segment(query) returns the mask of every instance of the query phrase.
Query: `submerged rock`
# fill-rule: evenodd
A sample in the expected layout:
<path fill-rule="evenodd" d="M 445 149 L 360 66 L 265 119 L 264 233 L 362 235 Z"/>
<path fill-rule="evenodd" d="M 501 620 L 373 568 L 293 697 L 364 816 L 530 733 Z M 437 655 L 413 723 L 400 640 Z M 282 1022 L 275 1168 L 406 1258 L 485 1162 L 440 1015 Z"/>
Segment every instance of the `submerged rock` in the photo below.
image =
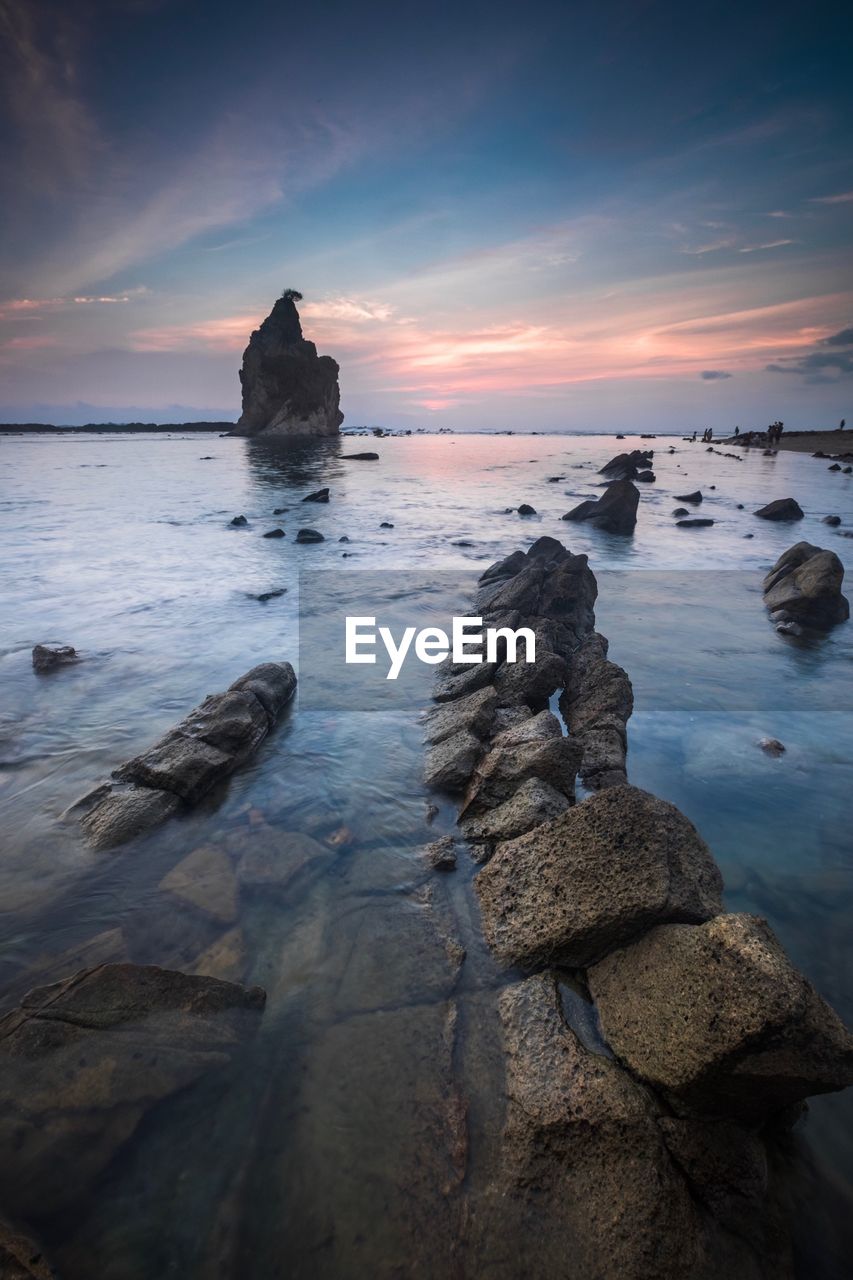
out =
<path fill-rule="evenodd" d="M 721 910 L 722 879 L 708 849 L 690 822 L 673 806 L 637 788 L 624 785 L 603 791 L 521 837 L 502 845 L 476 881 L 487 941 L 503 962 L 529 965 L 555 963 L 571 968 L 583 967 L 666 919 L 704 921 Z"/>
<path fill-rule="evenodd" d="M 822 549 L 806 542 L 799 542 L 782 555 L 765 578 L 763 583 L 764 603 L 776 622 L 791 621 L 817 629 L 826 630 L 849 617 L 849 603 L 841 591 L 844 575 L 844 566 L 834 552 Z"/>
<path fill-rule="evenodd" d="M 329 503 L 329 488 L 325 487 L 311 493 L 302 498 L 302 502 L 321 503 Z"/>
<path fill-rule="evenodd" d="M 70 646 L 61 646 L 38 644 L 32 649 L 32 662 L 33 670 L 40 675 L 78 660 L 77 650 Z"/>
<path fill-rule="evenodd" d="M 242 514 L 231 518 L 230 525 L 234 527 L 246 527 L 249 523 L 246 517 Z"/>
<path fill-rule="evenodd" d="M 267 539 L 275 539 L 282 538 L 286 536 L 285 530 L 279 527 L 277 527 L 263 534 L 262 536 Z"/>
<path fill-rule="evenodd" d="M 302 528 L 297 532 L 296 543 L 318 543 L 325 540 L 324 535 L 315 529 L 309 528 Z"/>
<path fill-rule="evenodd" d="M 698 490 L 691 493 L 682 495 L 675 495 L 675 500 L 679 502 L 688 502 L 694 505 L 699 504 L 703 501 L 703 496 L 700 490 Z"/>
<path fill-rule="evenodd" d="M 775 521 L 792 521 L 804 518 L 804 514 L 798 503 L 792 497 L 773 501 L 758 510 L 754 514 L 764 519 Z"/>
<path fill-rule="evenodd" d="M 599 500 L 591 499 L 583 502 L 561 518 L 566 521 L 588 521 L 609 532 L 619 534 L 628 534 L 634 530 L 639 500 L 639 492 L 629 479 L 620 479 L 609 485 Z"/>
<path fill-rule="evenodd" d="M 343 417 L 339 407 L 338 365 L 330 356 L 318 356 L 315 344 L 304 339 L 295 303 L 301 296 L 288 290 L 276 302 L 270 314 L 252 335 L 244 352 L 240 378 L 242 390 L 242 412 L 234 434 L 250 436 L 330 436 L 338 434 Z"/>
<path fill-rule="evenodd" d="M 242 1040 L 255 1031 L 265 998 L 263 990 L 158 968 L 111 963 L 80 972 L 62 982 L 30 992 L 17 1008 L 0 1020 L 0 1084 L 4 1097 L 16 1100 L 0 1117 L 0 1202 L 23 1217 L 55 1212 L 87 1196 L 94 1182 L 136 1130 L 145 1113 L 163 1099 L 187 1087 L 207 1072 L 223 1067 Z"/>
<path fill-rule="evenodd" d="M 812 1094 L 834 1091 L 853 1083 L 853 1038 L 833 1011 L 788 960 L 766 921 L 746 914 L 719 915 L 704 924 L 662 924 L 636 943 L 605 958 L 589 972 L 589 982 L 608 1043 L 634 1073 L 665 1092 L 678 1106 L 756 1123 Z"/>

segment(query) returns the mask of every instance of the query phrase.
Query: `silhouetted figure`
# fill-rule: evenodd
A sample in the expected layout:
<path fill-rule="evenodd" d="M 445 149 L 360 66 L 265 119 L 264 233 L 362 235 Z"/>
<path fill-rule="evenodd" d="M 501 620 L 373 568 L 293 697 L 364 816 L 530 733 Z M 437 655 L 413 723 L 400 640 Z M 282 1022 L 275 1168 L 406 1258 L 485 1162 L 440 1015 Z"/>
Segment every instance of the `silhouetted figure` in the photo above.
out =
<path fill-rule="evenodd" d="M 844 429 L 846 424 L 846 420 L 842 418 L 838 430 L 843 431 Z"/>
<path fill-rule="evenodd" d="M 740 430 L 739 426 L 736 425 L 734 432 L 735 437 L 738 437 L 740 434 Z"/>

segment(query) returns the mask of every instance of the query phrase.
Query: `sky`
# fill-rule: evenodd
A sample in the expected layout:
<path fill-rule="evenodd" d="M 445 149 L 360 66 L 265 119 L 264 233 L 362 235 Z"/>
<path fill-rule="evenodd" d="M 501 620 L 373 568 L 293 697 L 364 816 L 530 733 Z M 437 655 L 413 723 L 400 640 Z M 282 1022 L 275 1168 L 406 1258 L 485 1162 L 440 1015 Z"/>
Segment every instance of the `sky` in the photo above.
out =
<path fill-rule="evenodd" d="M 240 412 L 238 371 L 245 342 L 285 286 L 300 290 L 304 333 L 338 361 L 346 425 L 526 431 L 749 429 L 780 418 L 790 427 L 832 427 L 853 416 L 853 22 L 841 5 L 614 2 L 323 3 L 189 0 L 0 0 L 3 200 L 0 204 L 0 421 L 234 420 Z"/>

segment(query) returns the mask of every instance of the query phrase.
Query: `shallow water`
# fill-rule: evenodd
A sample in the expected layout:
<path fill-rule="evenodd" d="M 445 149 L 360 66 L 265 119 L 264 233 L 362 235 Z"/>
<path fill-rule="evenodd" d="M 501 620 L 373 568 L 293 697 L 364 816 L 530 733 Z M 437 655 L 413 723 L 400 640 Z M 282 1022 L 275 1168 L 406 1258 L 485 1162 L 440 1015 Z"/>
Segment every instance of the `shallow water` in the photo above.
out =
<path fill-rule="evenodd" d="M 0 520 L 3 542 L 0 654 L 0 900 L 3 928 L 0 987 L 6 1006 L 25 989 L 79 968 L 88 941 L 137 961 L 193 969 L 225 933 L 243 943 L 225 975 L 265 985 L 270 995 L 260 1032 L 228 1069 L 152 1112 L 74 1222 L 45 1217 L 41 1229 L 67 1277 L 270 1276 L 451 1275 L 461 1190 L 475 1207 L 493 1153 L 503 1087 L 494 1016 L 494 993 L 506 979 L 483 947 L 465 858 L 454 876 L 427 875 L 416 850 L 453 825 L 448 804 L 428 825 L 421 734 L 411 700 L 368 712 L 303 678 L 297 702 L 251 764 L 192 814 L 118 854 L 89 854 L 61 816 L 67 805 L 213 692 L 260 660 L 298 660 L 300 574 L 309 575 L 314 610 L 328 590 L 329 618 L 347 602 L 347 577 L 368 569 L 387 576 L 391 598 L 405 569 L 425 585 L 411 622 L 424 626 L 437 573 L 459 582 L 545 532 L 588 554 L 599 581 L 598 625 L 634 681 L 638 704 L 629 726 L 631 781 L 673 801 L 701 828 L 726 876 L 728 908 L 765 914 L 793 958 L 849 1023 L 853 1021 L 853 865 L 848 816 L 853 783 L 853 629 L 848 623 L 818 642 L 777 636 L 761 608 L 760 577 L 784 549 L 802 538 L 831 548 L 853 566 L 853 543 L 819 522 L 834 511 L 853 529 L 853 480 L 804 455 L 723 457 L 677 439 L 578 437 L 409 437 L 282 448 L 233 438 L 93 437 L 0 440 Z M 853 1187 L 853 1095 L 816 1099 L 803 1126 L 803 1274 L 844 1275 Z M 265 840 L 289 851 L 288 833 L 311 835 L 318 848 L 281 891 L 242 891 L 235 911 L 198 912 L 162 886 L 163 877 L 193 849 L 212 845 L 234 866 L 245 849 Z M 598 488 L 597 470 L 616 451 L 654 446 L 657 483 L 644 486 L 636 535 L 618 539 L 558 518 Z M 44 678 L 32 674 L 29 651 L 37 641 L 74 644 L 84 660 Z M 674 495 L 702 488 L 713 529 L 674 528 Z M 807 517 L 793 527 L 755 519 L 754 508 L 783 496 L 796 496 Z M 755 744 L 765 734 L 783 740 L 787 754 L 771 760 Z M 303 525 L 323 531 L 326 542 L 298 546 L 293 535 Z M 332 488 L 328 506 L 300 502 L 321 484 Z M 342 461 L 340 453 L 375 449 L 379 463 Z M 469 1158 L 446 1164 L 467 1127 Z M 513 509 L 527 501 L 541 514 L 523 520 Z M 469 1102 L 463 1125 L 457 1081 Z M 280 524 L 286 539 L 260 537 Z M 228 527 L 242 512 L 249 528 Z"/>

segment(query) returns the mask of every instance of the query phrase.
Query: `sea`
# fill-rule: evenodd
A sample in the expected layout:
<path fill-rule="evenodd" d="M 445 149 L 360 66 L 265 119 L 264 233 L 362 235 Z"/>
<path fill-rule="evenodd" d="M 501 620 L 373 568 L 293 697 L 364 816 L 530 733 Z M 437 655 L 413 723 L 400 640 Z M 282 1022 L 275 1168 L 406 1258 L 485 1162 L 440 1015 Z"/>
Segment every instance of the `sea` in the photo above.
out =
<path fill-rule="evenodd" d="M 0 1003 L 9 1010 L 25 992 L 103 957 L 212 973 L 263 986 L 269 995 L 260 1029 L 223 1069 L 150 1111 L 73 1216 L 32 1206 L 47 1251 L 66 1280 L 150 1280 L 153 1276 L 360 1277 L 445 1274 L 440 1245 L 460 1196 L 475 1208 L 499 1149 L 503 1068 L 495 1001 L 508 980 L 481 939 L 471 860 L 462 851 L 456 871 L 442 876 L 424 867 L 422 845 L 453 830 L 453 804 L 424 790 L 422 709 L 429 686 L 391 692 L 383 675 L 353 696 L 341 658 L 340 618 L 352 610 L 430 626 L 450 593 L 464 611 L 480 572 L 544 534 L 587 556 L 598 581 L 597 625 L 635 685 L 628 779 L 677 805 L 698 827 L 724 873 L 726 909 L 765 916 L 795 963 L 853 1026 L 853 623 L 819 637 L 779 635 L 762 607 L 761 580 L 782 552 L 801 539 L 834 550 L 847 568 L 847 595 L 853 594 L 852 478 L 805 454 L 706 445 L 672 436 L 425 435 L 345 438 L 303 445 L 225 437 L 144 435 L 13 436 L 0 439 Z M 252 761 L 190 814 L 114 852 L 89 851 L 66 809 L 200 702 L 261 661 L 291 661 L 301 677 L 296 701 Z M 826 1280 L 846 1274 L 853 1242 L 853 1091 L 812 1100 L 789 1153 L 799 1272 Z M 230 880 L 200 905 L 172 892 L 169 873 L 197 849 L 218 851 L 235 870 L 247 847 L 297 850 L 287 885 L 244 892 Z M 600 468 L 618 451 L 652 448 L 655 482 L 643 484 L 635 534 L 621 538 L 560 517 L 601 488 Z M 441 1169 L 450 1088 L 464 1100 L 465 1171 Z M 30 666 L 35 643 L 72 644 L 80 661 L 40 676 Z M 795 524 L 762 521 L 754 511 L 782 497 L 795 497 L 806 514 Z M 679 528 L 672 513 L 696 489 L 704 498 L 689 514 L 714 519 L 710 528 Z M 455 968 L 423 925 L 428 912 L 466 956 Z M 297 543 L 299 528 L 317 529 L 323 541 Z M 785 754 L 768 756 L 760 739 L 779 739 Z M 449 1058 L 446 1032 L 452 1005 L 455 1031 Z M 328 503 L 302 501 L 327 486 Z M 378 461 L 346 459 L 368 449 Z"/>

